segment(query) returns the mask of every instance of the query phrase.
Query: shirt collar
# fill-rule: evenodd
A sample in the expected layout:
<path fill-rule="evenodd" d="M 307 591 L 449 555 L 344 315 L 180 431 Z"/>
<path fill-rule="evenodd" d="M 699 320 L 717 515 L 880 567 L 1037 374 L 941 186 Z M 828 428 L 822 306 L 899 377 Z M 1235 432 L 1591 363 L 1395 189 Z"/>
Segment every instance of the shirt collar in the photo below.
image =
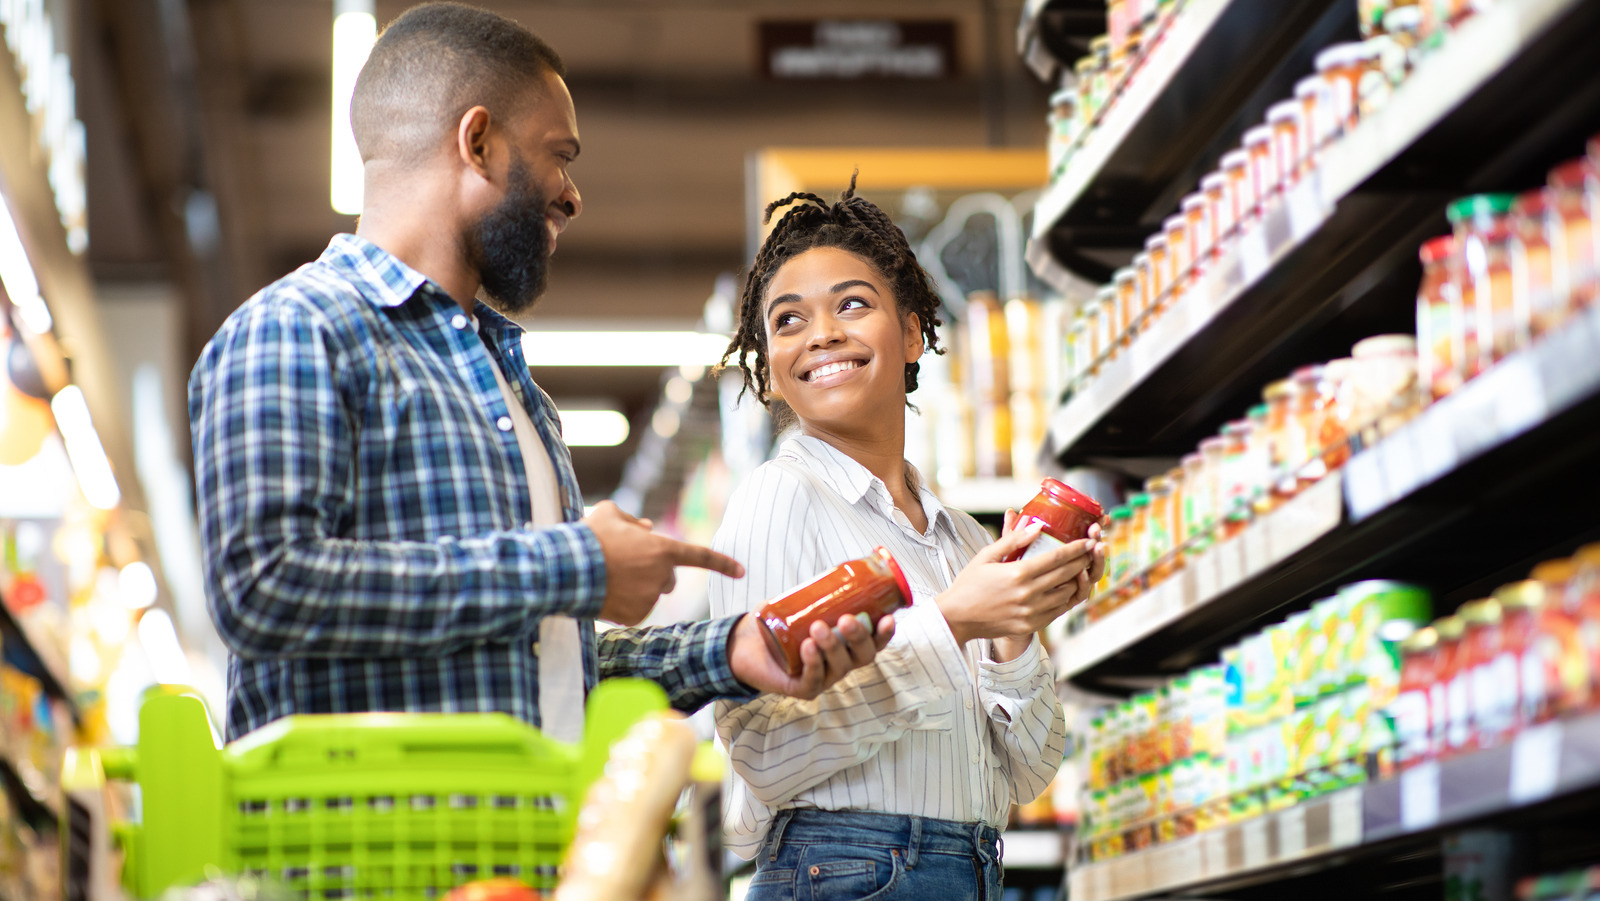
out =
<path fill-rule="evenodd" d="M 334 237 L 319 259 L 348 274 L 356 282 L 372 290 L 361 292 L 363 297 L 379 307 L 391 308 L 403 305 L 426 285 L 443 298 L 448 298 L 447 293 L 430 279 L 384 249 L 359 235 L 344 233 Z M 514 339 L 520 336 L 523 328 L 480 300 L 475 302 L 474 314 L 477 320 L 494 338 L 509 337 Z"/>
<path fill-rule="evenodd" d="M 893 499 L 884 483 L 863 465 L 824 440 L 809 435 L 796 435 L 785 442 L 783 450 L 792 452 L 800 458 L 815 461 L 821 465 L 810 467 L 824 484 L 849 503 L 856 504 L 871 491 L 875 493 L 885 515 L 892 515 Z M 941 517 L 949 519 L 948 511 L 931 490 L 915 466 L 907 460 L 906 467 L 912 484 L 916 489 L 931 531 Z"/>

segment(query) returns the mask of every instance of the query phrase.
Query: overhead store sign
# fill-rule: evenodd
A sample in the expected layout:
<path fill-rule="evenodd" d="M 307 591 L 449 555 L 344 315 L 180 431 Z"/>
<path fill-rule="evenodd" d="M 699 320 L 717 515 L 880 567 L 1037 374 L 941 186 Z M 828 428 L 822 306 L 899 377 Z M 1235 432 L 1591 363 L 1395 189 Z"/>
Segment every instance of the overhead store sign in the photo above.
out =
<path fill-rule="evenodd" d="M 75 115 L 76 90 L 69 55 L 57 49 L 61 35 L 46 0 L 0 0 L 0 28 L 17 67 L 26 107 L 33 121 L 33 130 L 48 166 L 47 175 L 69 246 L 75 254 L 87 249 L 88 239 L 86 205 L 86 145 L 84 125 Z"/>
<path fill-rule="evenodd" d="M 950 78 L 958 74 L 955 22 L 949 20 L 776 20 L 759 23 L 763 72 L 768 78 L 782 80 L 860 80 L 869 79 L 924 80 Z"/>

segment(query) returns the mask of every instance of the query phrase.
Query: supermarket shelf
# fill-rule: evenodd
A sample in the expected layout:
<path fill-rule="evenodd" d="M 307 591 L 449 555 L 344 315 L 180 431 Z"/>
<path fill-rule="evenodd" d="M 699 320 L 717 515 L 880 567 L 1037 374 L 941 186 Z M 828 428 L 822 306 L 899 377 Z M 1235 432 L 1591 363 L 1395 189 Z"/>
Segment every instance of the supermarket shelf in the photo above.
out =
<path fill-rule="evenodd" d="M 1363 862 L 1445 829 L 1501 818 L 1531 806 L 1600 788 L 1600 715 L 1589 715 L 1528 728 L 1509 744 L 1415 767 L 1395 778 L 1345 790 L 1280 811 L 1108 861 L 1074 866 L 1069 874 L 1074 901 L 1114 901 L 1176 891 L 1221 890 L 1273 879 L 1291 870 L 1301 872 Z"/>
<path fill-rule="evenodd" d="M 1268 103 L 1289 94 L 1294 78 L 1309 68 L 1315 49 L 1355 33 L 1354 7 L 1336 0 L 1308 0 L 1289 5 L 1273 0 L 1188 0 L 1166 34 L 1105 113 L 1100 124 L 1077 151 L 1062 176 L 1048 188 L 1037 204 L 1027 254 L 1029 263 L 1043 280 L 1059 283 L 1063 269 L 1093 270 L 1081 252 L 1093 248 L 1136 248 L 1177 204 L 1179 198 L 1242 132 L 1261 117 Z"/>
<path fill-rule="evenodd" d="M 1002 833 L 1004 867 L 1008 870 L 1058 870 L 1066 866 L 1068 835 L 1065 831 L 1050 829 L 1017 829 Z"/>
<path fill-rule="evenodd" d="M 1000 515 L 1008 508 L 1019 509 L 1038 493 L 1039 487 L 1037 480 L 1032 481 L 1006 478 L 972 479 L 940 486 L 938 492 L 941 502 L 947 506 L 964 511 L 975 516 Z"/>
<path fill-rule="evenodd" d="M 40 680 L 46 692 L 66 703 L 75 719 L 79 719 L 79 710 L 61 675 L 64 668 L 58 657 L 30 636 L 27 631 L 0 599 L 0 640 L 3 644 L 6 661 Z"/>
<path fill-rule="evenodd" d="M 5 755 L 0 755 L 0 780 L 6 792 L 12 797 L 24 819 L 37 829 L 55 830 L 59 821 L 54 806 L 42 798 L 42 793 L 36 785 L 30 785 L 34 780 L 25 779 L 16 764 Z"/>
<path fill-rule="evenodd" d="M 1537 185 L 1550 165 L 1580 152 L 1584 136 L 1600 128 L 1600 74 L 1587 57 L 1586 38 L 1600 30 L 1600 0 L 1507 0 L 1466 24 L 1398 90 L 1389 104 L 1325 151 L 1318 171 L 1267 217 L 1266 222 L 1086 386 L 1057 409 L 1051 421 L 1050 449 L 1068 465 L 1100 457 L 1184 453 L 1228 418 L 1257 401 L 1260 386 L 1300 365 L 1345 355 L 1353 341 L 1381 331 L 1413 331 L 1412 301 L 1417 281 L 1415 249 L 1425 237 L 1444 231 L 1442 208 L 1450 198 L 1474 190 Z M 1530 93 L 1550 103 L 1521 102 Z"/>
<path fill-rule="evenodd" d="M 1041 81 L 1052 82 L 1060 71 L 1069 69 L 1073 62 L 1086 52 L 1089 39 L 1106 31 L 1107 20 L 1105 0 L 1029 0 L 1024 5 L 1018 27 L 1017 51 L 1027 66 Z"/>
<path fill-rule="evenodd" d="M 1413 579 L 1431 586 L 1442 604 L 1483 595 L 1496 585 L 1519 578 L 1551 546 L 1594 539 L 1600 484 L 1591 474 L 1600 454 L 1600 366 L 1600 308 L 1594 308 L 1478 377 L 1234 538 L 1197 557 L 1178 574 L 1077 633 L 1057 638 L 1055 662 L 1059 676 L 1092 687 L 1127 688 L 1129 677 L 1179 671 L 1206 659 L 1217 646 L 1286 606 L 1307 603 L 1345 582 L 1374 577 Z"/>

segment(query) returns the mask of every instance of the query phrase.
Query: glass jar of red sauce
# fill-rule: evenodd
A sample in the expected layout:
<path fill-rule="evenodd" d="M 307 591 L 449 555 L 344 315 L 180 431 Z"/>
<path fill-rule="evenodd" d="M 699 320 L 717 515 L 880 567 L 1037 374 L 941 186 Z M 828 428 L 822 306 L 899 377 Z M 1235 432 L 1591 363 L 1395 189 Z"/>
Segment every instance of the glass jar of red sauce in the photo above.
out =
<path fill-rule="evenodd" d="M 1455 241 L 1453 236 L 1447 235 L 1429 240 L 1422 245 L 1419 255 L 1423 266 L 1423 275 L 1417 298 L 1418 376 L 1428 401 L 1439 399 L 1459 387 L 1461 381 L 1459 339 L 1455 326 L 1462 318 L 1458 311 L 1459 295 L 1450 283 L 1450 260 L 1454 253 Z"/>
<path fill-rule="evenodd" d="M 1218 170 L 1202 178 L 1200 186 L 1208 206 L 1211 226 L 1211 238 L 1208 255 L 1214 258 L 1221 255 L 1237 226 L 1237 221 L 1233 215 L 1233 204 L 1230 194 L 1230 185 L 1227 175 Z"/>
<path fill-rule="evenodd" d="M 1193 276 L 1197 277 L 1207 270 L 1206 263 L 1213 254 L 1216 241 L 1215 224 L 1209 200 L 1202 191 L 1185 197 L 1180 207 L 1187 222 L 1187 234 L 1189 242 L 1188 256 L 1193 269 Z"/>
<path fill-rule="evenodd" d="M 1542 584 L 1534 579 L 1503 585 L 1493 593 L 1501 609 L 1501 648 L 1494 664 L 1494 676 L 1509 706 L 1502 724 L 1506 732 L 1493 736 L 1496 742 L 1505 740 L 1511 732 L 1538 721 L 1538 713 L 1548 694 L 1544 668 L 1536 653 L 1535 642 L 1544 595 Z"/>
<path fill-rule="evenodd" d="M 1539 188 L 1518 195 L 1511 209 L 1511 240 L 1509 244 L 1513 299 L 1518 322 L 1527 324 L 1528 338 L 1544 334 L 1559 326 L 1570 308 L 1568 296 L 1556 297 L 1553 290 L 1551 226 L 1554 216 L 1547 189 Z"/>
<path fill-rule="evenodd" d="M 1303 130 L 1301 140 L 1305 171 L 1309 172 L 1315 169 L 1319 163 L 1322 150 L 1340 131 L 1339 122 L 1334 110 L 1332 87 L 1322 76 L 1314 75 L 1302 79 L 1296 83 L 1294 91 L 1295 101 L 1301 106 Z"/>
<path fill-rule="evenodd" d="M 845 562 L 763 606 L 757 614 L 757 622 L 775 660 L 784 665 L 791 676 L 799 675 L 802 668 L 800 649 L 802 643 L 809 635 L 812 623 L 819 621 L 832 628 L 842 616 L 855 616 L 871 633 L 881 618 L 912 603 L 912 592 L 903 571 L 886 548 L 879 547 L 865 557 Z"/>
<path fill-rule="evenodd" d="M 1480 194 L 1459 199 L 1447 206 L 1447 216 L 1454 230 L 1459 263 L 1456 269 L 1467 319 L 1466 375 L 1473 378 L 1516 347 L 1513 299 L 1508 244 L 1510 236 L 1509 213 L 1514 197 L 1508 194 Z"/>
<path fill-rule="evenodd" d="M 1572 557 L 1573 567 L 1565 593 L 1567 606 L 1575 612 L 1575 617 L 1580 626 L 1579 634 L 1586 652 L 1584 668 L 1590 684 L 1588 700 L 1592 704 L 1600 701 L 1600 543 L 1592 543 L 1579 548 Z"/>
<path fill-rule="evenodd" d="M 1128 331 L 1125 325 L 1130 325 L 1137 317 L 1139 310 L 1139 288 L 1137 271 L 1132 267 L 1125 267 L 1114 272 L 1113 281 L 1119 310 L 1118 317 L 1125 327 L 1118 335 L 1122 344 L 1128 343 Z"/>
<path fill-rule="evenodd" d="M 1019 512 L 1014 528 L 1025 528 L 1035 522 L 1044 523 L 1044 528 L 1028 547 L 1005 558 L 1005 563 L 1023 559 L 1088 537 L 1090 527 L 1100 523 L 1104 514 L 1100 504 L 1093 499 L 1058 480 L 1046 477 L 1042 482 L 1040 491 Z"/>
<path fill-rule="evenodd" d="M 1600 167 L 1586 158 L 1566 162 L 1550 172 L 1548 181 L 1552 204 L 1558 216 L 1558 226 L 1553 236 L 1554 289 L 1573 308 L 1584 308 L 1592 303 L 1596 294 L 1596 236 L 1595 220 L 1600 217 Z"/>
<path fill-rule="evenodd" d="M 1461 672 L 1461 644 L 1466 625 L 1457 615 L 1438 619 L 1432 626 L 1439 635 L 1439 644 L 1435 684 L 1430 692 L 1430 719 L 1433 753 L 1437 758 L 1450 755 L 1454 738 L 1464 739 L 1464 727 L 1470 714 L 1468 681 Z"/>
<path fill-rule="evenodd" d="M 1251 192 L 1254 199 L 1253 215 L 1260 217 L 1279 194 L 1282 186 L 1273 131 L 1270 126 L 1262 125 L 1247 129 L 1242 136 L 1242 145 L 1250 160 Z"/>
<path fill-rule="evenodd" d="M 1534 567 L 1530 579 L 1541 587 L 1542 596 L 1532 653 L 1542 674 L 1544 695 L 1534 712 L 1531 722 L 1539 722 L 1586 709 L 1595 695 L 1592 682 L 1594 667 L 1593 649 L 1585 639 L 1585 631 L 1592 621 L 1585 617 L 1577 588 L 1579 565 L 1576 557 L 1546 561 Z"/>
<path fill-rule="evenodd" d="M 1114 286 L 1106 286 L 1099 291 L 1092 302 L 1099 306 L 1101 334 L 1099 345 L 1106 361 L 1114 360 L 1123 335 L 1126 330 L 1126 324 L 1120 319 L 1120 305 Z"/>
<path fill-rule="evenodd" d="M 1304 457 L 1305 436 L 1293 414 L 1295 403 L 1295 382 L 1286 379 L 1268 384 L 1262 393 L 1268 412 L 1266 425 L 1270 449 L 1272 474 L 1271 493 L 1280 503 L 1295 495 L 1299 489 L 1298 480 L 1294 474 L 1294 463 Z"/>
<path fill-rule="evenodd" d="M 1502 686 L 1495 665 L 1503 649 L 1502 612 L 1499 602 L 1490 598 L 1468 603 L 1461 608 L 1460 614 L 1466 626 L 1462 644 L 1462 668 L 1468 678 L 1470 701 L 1468 734 L 1460 750 L 1492 747 L 1511 735 L 1513 721 L 1515 680 Z"/>
<path fill-rule="evenodd" d="M 1227 200 L 1230 207 L 1228 219 L 1234 231 L 1244 231 L 1254 222 L 1259 199 L 1255 192 L 1255 182 L 1250 154 L 1244 149 L 1227 152 L 1221 159 L 1220 168 L 1227 181 Z"/>
<path fill-rule="evenodd" d="M 1169 296 L 1168 305 L 1177 302 L 1182 295 L 1190 277 L 1193 260 L 1193 246 L 1189 237 L 1187 217 L 1180 213 L 1169 217 L 1163 221 L 1163 233 L 1166 238 L 1167 260 L 1167 273 L 1166 282 Z"/>
<path fill-rule="evenodd" d="M 1126 334 L 1131 338 L 1143 330 L 1148 325 L 1146 314 L 1154 300 L 1156 277 L 1149 252 L 1142 252 L 1133 257 L 1132 266 L 1136 274 L 1136 283 L 1137 289 L 1134 296 L 1134 317 L 1128 321 Z"/>
<path fill-rule="evenodd" d="M 1145 250 L 1148 260 L 1145 305 L 1151 319 L 1165 309 L 1169 300 L 1168 296 L 1170 269 L 1167 237 L 1160 232 L 1146 239 Z"/>
<path fill-rule="evenodd" d="M 1299 102 L 1290 100 L 1280 102 L 1268 108 L 1266 118 L 1273 135 L 1274 156 L 1278 169 L 1278 179 L 1285 192 L 1297 183 L 1304 173 L 1307 155 L 1305 145 L 1305 110 Z"/>
<path fill-rule="evenodd" d="M 1401 643 L 1402 656 L 1400 682 L 1395 700 L 1389 705 L 1388 712 L 1393 722 L 1396 746 L 1396 762 L 1401 769 L 1408 768 L 1433 757 L 1433 747 L 1430 697 L 1437 682 L 1439 636 L 1433 627 L 1423 627 Z"/>

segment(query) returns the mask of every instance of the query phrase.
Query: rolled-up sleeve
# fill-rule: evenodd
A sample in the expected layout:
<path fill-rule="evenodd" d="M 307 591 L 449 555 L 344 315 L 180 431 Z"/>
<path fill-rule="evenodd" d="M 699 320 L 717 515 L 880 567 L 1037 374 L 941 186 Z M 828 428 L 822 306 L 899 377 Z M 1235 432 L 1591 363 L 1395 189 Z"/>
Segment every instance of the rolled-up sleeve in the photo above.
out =
<path fill-rule="evenodd" d="M 991 653 L 984 655 L 979 664 L 978 687 L 980 701 L 988 717 L 990 732 L 1002 760 L 1013 802 L 1020 804 L 1033 800 L 1045 790 L 1062 764 L 1066 741 L 1066 732 L 1063 708 L 1055 692 L 1055 677 L 1052 665 L 1036 635 L 1022 655 L 1010 661 L 996 662 Z"/>

